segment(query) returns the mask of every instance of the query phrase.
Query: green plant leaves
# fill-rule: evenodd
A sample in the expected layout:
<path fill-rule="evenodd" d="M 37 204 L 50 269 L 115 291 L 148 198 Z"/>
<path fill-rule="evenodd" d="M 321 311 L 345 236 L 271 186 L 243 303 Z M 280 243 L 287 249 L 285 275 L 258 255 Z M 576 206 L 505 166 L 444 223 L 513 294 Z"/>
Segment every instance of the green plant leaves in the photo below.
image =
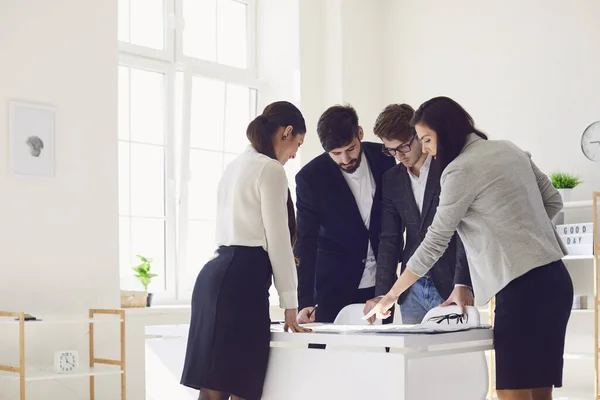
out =
<path fill-rule="evenodd" d="M 151 283 L 151 279 L 159 275 L 150 272 L 151 266 L 153 259 L 144 257 L 140 255 L 136 256 L 142 261 L 140 265 L 132 266 L 132 270 L 136 273 L 135 277 L 139 279 L 147 292 L 147 286 Z"/>
<path fill-rule="evenodd" d="M 573 188 L 582 183 L 579 178 L 579 177 L 565 173 L 552 173 L 551 177 L 552 185 L 557 189 L 569 189 Z"/>
<path fill-rule="evenodd" d="M 149 264 L 153 262 L 153 259 L 149 258 L 146 258 L 138 254 L 139 255 L 135 255 L 143 262 L 141 263 L 147 263 Z"/>

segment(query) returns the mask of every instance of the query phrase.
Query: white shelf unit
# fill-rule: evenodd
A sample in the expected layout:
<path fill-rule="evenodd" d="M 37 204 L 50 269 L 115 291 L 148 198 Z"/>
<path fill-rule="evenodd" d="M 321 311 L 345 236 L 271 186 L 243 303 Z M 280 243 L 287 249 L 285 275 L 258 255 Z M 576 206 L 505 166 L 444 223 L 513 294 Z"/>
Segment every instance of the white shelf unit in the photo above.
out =
<path fill-rule="evenodd" d="M 589 360 L 593 360 L 594 356 L 593 352 L 588 352 L 590 353 L 564 353 L 563 359 L 568 360 L 584 360 L 582 361 Z"/>
<path fill-rule="evenodd" d="M 585 309 L 572 309 L 572 316 L 582 315 L 586 318 L 593 316 L 594 336 L 594 345 L 590 352 L 564 353 L 564 360 L 581 361 L 594 361 L 594 400 L 600 400 L 599 381 L 599 372 L 598 359 L 600 350 L 599 343 L 599 308 L 600 304 L 599 297 L 599 283 L 598 256 L 600 256 L 600 247 L 598 235 L 598 224 L 600 221 L 598 217 L 598 205 L 600 201 L 600 192 L 594 192 L 592 195 L 592 200 L 581 201 L 565 202 L 561 211 L 561 215 L 556 220 L 562 223 L 564 220 L 564 212 L 568 210 L 583 209 L 591 208 L 593 211 L 593 228 L 594 232 L 593 249 L 593 255 L 568 255 L 563 257 L 563 261 L 589 260 L 593 261 L 594 290 L 594 294 L 591 308 Z M 488 352 L 489 360 L 489 389 L 488 398 L 492 399 L 496 399 L 497 395 L 494 384 L 495 380 L 495 373 L 494 356 L 493 351 Z M 578 400 L 581 399 L 589 399 L 589 395 L 578 393 L 571 394 L 563 389 L 558 391 L 553 398 L 560 399 Z M 479 308 L 480 313 L 489 313 L 489 324 L 493 326 L 494 315 L 495 299 L 492 299 L 489 303 L 487 309 Z"/>
<path fill-rule="evenodd" d="M 19 366 L 0 365 L 0 377 L 18 380 L 20 381 L 20 400 L 26 400 L 25 382 L 88 377 L 90 381 L 90 400 L 95 400 L 95 376 L 121 375 L 121 400 L 125 400 L 126 396 L 125 351 L 125 311 L 120 309 L 90 309 L 88 318 L 76 319 L 45 319 L 26 321 L 24 312 L 18 312 L 0 311 L 0 325 L 19 325 Z M 25 355 L 26 346 L 25 339 L 25 328 L 30 329 L 42 325 L 56 325 L 59 324 L 89 324 L 89 367 L 79 367 L 76 371 L 69 373 L 58 373 L 52 368 L 38 368 L 26 366 Z M 94 344 L 94 324 L 119 321 L 120 329 L 120 360 L 95 358 Z M 104 319 L 94 318 L 98 315 L 118 316 L 120 319 Z"/>
<path fill-rule="evenodd" d="M 112 320 L 84 319 L 68 319 L 64 320 L 60 319 L 36 319 L 38 320 L 25 321 L 26 324 L 37 325 L 57 325 L 80 324 L 92 323 L 96 324 L 106 322 L 122 322 L 122 319 L 118 320 Z M 19 325 L 21 321 L 17 320 L 0 320 L 0 325 Z"/>
<path fill-rule="evenodd" d="M 580 208 L 592 208 L 594 204 L 594 200 L 593 199 L 591 200 L 565 202 L 563 205 L 563 210 L 568 210 Z"/>
<path fill-rule="evenodd" d="M 564 222 L 564 216 L 565 210 L 584 209 L 592 209 L 593 227 L 593 255 L 567 256 L 563 259 L 568 262 L 570 260 L 590 260 L 593 262 L 585 264 L 593 267 L 593 300 L 588 306 L 592 307 L 591 309 L 581 310 L 572 310 L 580 312 L 584 311 L 587 316 L 594 316 L 593 322 L 589 321 L 593 326 L 593 348 L 589 351 L 573 353 L 564 353 L 564 359 L 569 360 L 586 362 L 593 361 L 594 369 L 594 389 L 593 400 L 600 400 L 599 383 L 598 384 L 599 373 L 598 364 L 599 342 L 598 319 L 599 294 L 598 279 L 599 279 L 598 262 L 598 257 L 600 254 L 600 248 L 598 234 L 598 204 L 600 197 L 600 192 L 593 192 L 591 200 L 586 201 L 566 202 L 563 207 L 561 221 Z M 577 264 L 570 264 L 574 266 Z M 565 398 L 571 398 L 570 396 Z"/>
<path fill-rule="evenodd" d="M 123 374 L 123 370 L 110 366 L 99 365 L 94 367 L 81 367 L 75 372 L 66 374 L 57 373 L 51 368 L 25 368 L 25 382 L 34 381 L 64 379 L 68 379 L 82 377 L 102 376 L 111 375 L 119 375 Z M 17 380 L 21 377 L 15 373 L 10 373 L 5 371 L 0 373 L 0 377 Z"/>
<path fill-rule="evenodd" d="M 562 258 L 566 261 L 573 260 L 592 260 L 594 259 L 594 255 L 568 255 Z"/>

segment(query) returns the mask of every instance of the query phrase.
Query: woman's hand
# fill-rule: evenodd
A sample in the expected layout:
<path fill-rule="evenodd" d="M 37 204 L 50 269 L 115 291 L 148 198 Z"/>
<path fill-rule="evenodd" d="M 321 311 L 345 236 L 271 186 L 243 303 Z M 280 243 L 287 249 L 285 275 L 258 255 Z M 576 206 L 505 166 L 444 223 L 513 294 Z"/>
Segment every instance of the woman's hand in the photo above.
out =
<path fill-rule="evenodd" d="M 383 319 L 388 318 L 391 314 L 390 310 L 394 305 L 398 299 L 398 297 L 388 292 L 385 296 L 383 296 L 379 302 L 362 318 L 368 320 L 375 315 L 376 318 Z"/>
<path fill-rule="evenodd" d="M 383 299 L 383 296 L 379 296 L 374 298 L 367 301 L 364 308 L 363 312 L 365 315 L 369 314 L 371 310 L 373 310 L 378 303 Z M 369 316 L 371 317 L 365 318 L 368 320 L 369 324 L 374 324 L 376 320 L 376 316 L 374 315 Z"/>
<path fill-rule="evenodd" d="M 284 315 L 285 319 L 284 330 L 286 333 L 289 330 L 293 332 L 312 332 L 310 329 L 301 327 L 297 321 L 297 315 L 298 313 L 296 308 L 292 309 L 285 309 Z"/>
<path fill-rule="evenodd" d="M 365 320 L 369 320 L 370 323 L 374 323 L 373 316 L 381 319 L 388 318 L 391 314 L 390 309 L 394 306 L 400 295 L 419 279 L 419 277 L 407 268 L 400 276 L 389 291 L 372 309 L 367 310 L 372 306 L 368 304 L 365 308 L 366 315 L 362 318 Z"/>
<path fill-rule="evenodd" d="M 462 286 L 455 286 L 454 290 L 446 301 L 441 304 L 442 307 L 448 306 L 453 303 L 459 306 L 461 313 L 466 313 L 466 306 L 474 306 L 474 300 L 473 293 L 470 287 Z"/>

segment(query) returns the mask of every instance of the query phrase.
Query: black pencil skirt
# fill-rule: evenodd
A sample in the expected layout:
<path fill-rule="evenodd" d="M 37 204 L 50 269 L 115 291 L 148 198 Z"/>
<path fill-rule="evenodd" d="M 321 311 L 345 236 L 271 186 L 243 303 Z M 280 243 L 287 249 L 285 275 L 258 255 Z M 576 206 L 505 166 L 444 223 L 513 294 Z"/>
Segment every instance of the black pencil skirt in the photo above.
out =
<path fill-rule="evenodd" d="M 494 329 L 494 340 L 496 367 L 496 390 L 512 390 L 551 387 L 561 387 L 563 374 L 563 357 L 567 324 L 570 317 L 573 300 L 573 285 L 569 274 L 563 262 L 559 260 L 550 264 L 536 268 L 512 281 L 496 295 L 496 303 Z"/>
<path fill-rule="evenodd" d="M 216 256 L 205 265 L 197 277 L 192 297 L 191 320 L 186 354 L 181 383 L 190 388 L 215 390 L 250 400 L 257 400 L 261 397 L 268 362 L 270 345 L 269 289 L 272 278 L 272 270 L 268 255 L 264 249 L 260 247 L 226 246 L 218 248 Z"/>

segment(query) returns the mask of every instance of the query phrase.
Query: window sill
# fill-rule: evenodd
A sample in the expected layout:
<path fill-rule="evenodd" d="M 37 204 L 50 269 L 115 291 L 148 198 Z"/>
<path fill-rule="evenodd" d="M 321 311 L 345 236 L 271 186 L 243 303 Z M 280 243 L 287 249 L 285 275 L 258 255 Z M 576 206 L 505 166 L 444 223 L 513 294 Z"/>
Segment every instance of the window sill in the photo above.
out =
<path fill-rule="evenodd" d="M 146 315 L 166 315 L 185 314 L 189 314 L 191 311 L 191 305 L 187 304 L 183 304 L 179 305 L 158 305 L 150 307 L 142 308 L 128 308 L 124 309 L 127 316 Z"/>

